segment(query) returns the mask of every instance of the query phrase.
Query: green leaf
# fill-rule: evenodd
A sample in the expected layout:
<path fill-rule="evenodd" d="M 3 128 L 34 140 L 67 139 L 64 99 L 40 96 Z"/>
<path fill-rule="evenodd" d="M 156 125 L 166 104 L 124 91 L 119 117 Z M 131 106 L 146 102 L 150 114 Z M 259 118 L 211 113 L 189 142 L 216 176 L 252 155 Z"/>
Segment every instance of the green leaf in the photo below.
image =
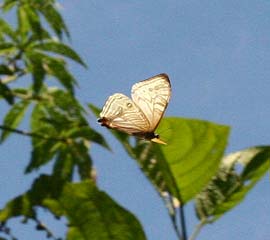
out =
<path fill-rule="evenodd" d="M 1 31 L 0 35 L 4 33 L 5 35 L 9 36 L 12 40 L 16 42 L 17 41 L 17 37 L 15 32 L 14 32 L 12 28 L 7 22 L 2 19 L 0 19 L 0 31 Z"/>
<path fill-rule="evenodd" d="M 63 32 L 69 37 L 69 33 L 67 28 L 62 17 L 54 7 L 52 4 L 48 4 L 38 10 L 44 15 L 44 16 L 48 23 L 56 34 L 61 40 Z"/>
<path fill-rule="evenodd" d="M 167 146 L 162 146 L 161 150 L 165 157 L 174 177 L 176 184 L 181 195 L 181 198 L 184 203 L 193 198 L 208 182 L 217 170 L 226 147 L 229 131 L 229 127 L 205 121 L 188 119 L 174 118 L 166 118 L 162 123 L 158 129 L 167 143 Z"/>
<path fill-rule="evenodd" d="M 6 12 L 10 10 L 17 4 L 18 0 L 5 0 L 2 6 L 3 11 Z"/>
<path fill-rule="evenodd" d="M 110 150 L 110 148 L 103 136 L 99 133 L 92 129 L 88 126 L 81 126 L 83 127 L 74 128 L 68 133 L 68 137 L 69 136 L 73 138 L 80 137 L 82 137 L 90 141 L 98 144 L 109 150 Z"/>
<path fill-rule="evenodd" d="M 23 100 L 19 102 L 15 104 L 14 104 L 7 114 L 4 119 L 4 126 L 7 126 L 14 129 L 19 125 L 23 118 L 28 107 L 30 103 L 30 101 Z M 0 142 L 4 142 L 11 132 L 6 130 L 4 130 L 1 135 Z"/>
<path fill-rule="evenodd" d="M 90 103 L 89 102 L 88 106 L 97 118 L 98 116 L 99 118 L 99 115 L 101 111 L 101 109 Z"/>
<path fill-rule="evenodd" d="M 23 4 L 23 9 L 25 13 L 25 19 L 26 17 L 29 24 L 29 25 L 33 32 L 34 33 L 40 38 L 38 39 L 42 39 L 42 34 L 43 32 L 42 27 L 40 21 L 40 19 L 37 12 L 36 12 L 35 8 L 28 6 L 30 5 L 25 4 L 24 6 Z"/>
<path fill-rule="evenodd" d="M 9 42 L 4 42 L 6 43 L 0 43 L 0 56 L 4 56 L 5 57 L 10 54 L 15 52 L 17 49 L 14 44 Z"/>
<path fill-rule="evenodd" d="M 72 74 L 67 70 L 65 61 L 59 58 L 57 58 L 49 56 L 37 51 L 33 51 L 33 49 L 28 49 L 26 56 L 29 60 L 31 64 L 35 58 L 38 63 L 39 61 L 41 65 L 46 74 L 53 76 L 57 79 L 58 79 L 61 84 L 71 93 L 73 93 L 73 86 L 76 82 L 76 81 Z M 36 68 L 32 65 L 30 65 L 29 68 L 32 72 Z"/>
<path fill-rule="evenodd" d="M 45 73 L 46 75 L 45 69 L 44 69 L 42 60 L 40 56 L 35 54 L 27 54 L 27 56 L 31 65 L 29 66 L 31 70 L 32 74 L 33 82 L 33 87 L 35 94 L 38 94 L 43 84 L 43 82 L 45 78 Z"/>
<path fill-rule="evenodd" d="M 86 67 L 86 64 L 85 64 L 77 53 L 67 45 L 64 44 L 60 42 L 52 41 L 45 41 L 47 42 L 39 43 L 34 45 L 33 48 L 38 49 L 44 51 L 54 52 L 55 53 L 60 54 L 73 60 Z"/>
<path fill-rule="evenodd" d="M 62 142 L 55 137 L 59 135 L 58 134 L 57 129 L 54 128 L 49 124 L 45 121 L 41 120 L 47 116 L 47 109 L 45 105 L 39 102 L 34 108 L 32 112 L 31 121 L 31 132 L 39 135 L 32 138 L 32 145 L 33 149 L 31 155 L 31 160 L 26 168 L 25 172 L 28 173 L 33 170 L 38 168 L 51 160 L 61 146 Z"/>
<path fill-rule="evenodd" d="M 77 239 L 107 239 L 109 240 L 114 239 L 123 240 L 134 239 L 138 240 L 142 239 L 146 239 L 141 226 L 136 218 L 126 210 L 117 204 L 105 193 L 98 190 L 94 185 L 89 182 L 85 182 L 77 184 L 69 184 L 69 186 L 64 189 L 64 194 L 60 201 L 66 212 L 70 225 L 67 236 L 67 239 L 75 239 L 72 237 L 77 236 Z"/>
<path fill-rule="evenodd" d="M 196 198 L 196 209 L 197 217 L 202 221 L 207 222 L 211 222 L 215 221 L 225 213 L 230 210 L 243 201 L 245 197 L 255 185 L 266 173 L 269 169 L 270 159 L 270 146 L 259 146 L 257 147 L 248 148 L 231 154 L 223 158 L 220 168 L 216 176 L 212 178 L 211 182 L 208 185 Z"/>
<path fill-rule="evenodd" d="M 35 217 L 37 207 L 42 207 L 47 209 L 52 212 L 55 216 L 63 216 L 67 219 L 68 223 L 67 239 L 80 239 L 84 240 L 91 239 L 97 239 L 109 240 L 113 239 L 124 240 L 134 239 L 139 240 L 145 240 L 146 238 L 142 228 L 135 216 L 120 206 L 104 192 L 98 190 L 92 181 L 84 181 L 80 183 L 68 183 L 56 177 L 43 175 L 37 179 L 30 190 L 24 194 L 10 201 L 0 212 L 0 222 L 5 222 L 11 218 L 18 216 Z"/>
<path fill-rule="evenodd" d="M 0 96 L 2 95 L 5 100 L 10 104 L 13 104 L 14 102 L 14 95 L 13 97 L 12 92 L 9 87 L 5 84 L 3 84 L 0 80 Z"/>
<path fill-rule="evenodd" d="M 1 64 L 0 65 L 0 75 L 12 75 L 14 73 L 7 65 Z"/>
<path fill-rule="evenodd" d="M 18 30 L 19 34 L 21 37 L 23 42 L 26 41 L 27 36 L 30 31 L 31 27 L 29 22 L 28 19 L 27 13 L 25 7 L 25 5 L 21 5 L 21 6 L 17 8 L 17 12 Z"/>
<path fill-rule="evenodd" d="M 72 155 L 71 152 L 66 150 L 66 152 L 63 148 L 58 154 L 55 161 L 53 168 L 53 175 L 59 177 L 57 178 L 63 179 L 66 181 L 72 181 L 73 172 L 74 164 L 74 160 Z"/>
<path fill-rule="evenodd" d="M 195 195 L 201 191 L 216 172 L 218 168 L 226 146 L 229 131 L 228 127 L 205 121 L 177 118 L 164 118 L 156 131 L 161 134 L 161 138 L 167 142 L 167 145 L 159 145 L 155 143 L 150 143 L 143 141 L 138 141 L 134 147 L 126 141 L 121 141 L 129 154 L 138 161 L 143 170 L 161 194 L 162 195 L 167 192 L 180 201 L 182 205 L 192 199 Z"/>

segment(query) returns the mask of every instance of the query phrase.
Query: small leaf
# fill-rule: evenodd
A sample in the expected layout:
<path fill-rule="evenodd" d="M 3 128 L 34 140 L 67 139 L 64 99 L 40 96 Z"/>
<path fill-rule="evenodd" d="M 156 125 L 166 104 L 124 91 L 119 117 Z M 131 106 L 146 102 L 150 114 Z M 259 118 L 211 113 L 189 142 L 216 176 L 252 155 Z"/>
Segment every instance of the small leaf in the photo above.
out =
<path fill-rule="evenodd" d="M 16 50 L 17 52 L 17 49 L 14 44 L 9 42 L 4 42 L 6 43 L 0 43 L 0 56 L 5 56 L 5 57 L 10 54 L 15 52 Z"/>
<path fill-rule="evenodd" d="M 42 28 L 39 17 L 35 9 L 34 8 L 29 6 L 30 5 L 25 4 L 24 7 L 25 14 L 28 22 L 29 22 L 29 26 L 30 26 L 33 32 L 34 33 L 40 38 L 38 39 L 42 39 Z"/>
<path fill-rule="evenodd" d="M 45 51 L 53 52 L 59 54 L 60 54 L 73 60 L 77 62 L 86 67 L 86 64 L 85 64 L 77 53 L 67 45 L 64 44 L 60 42 L 52 41 L 48 41 L 46 42 L 45 42 L 37 44 L 34 45 L 33 48 Z"/>
<path fill-rule="evenodd" d="M 14 97 L 11 90 L 10 89 L 6 84 L 3 84 L 0 80 L 0 96 L 2 95 L 5 100 L 10 104 L 13 104 L 14 102 Z"/>
<path fill-rule="evenodd" d="M 30 101 L 23 100 L 19 102 L 15 104 L 14 104 L 7 114 L 4 119 L 4 126 L 7 126 L 14 129 L 19 125 L 23 118 L 28 107 L 30 103 Z M 1 135 L 0 142 L 3 142 L 9 136 L 11 132 L 10 131 L 4 130 Z"/>
<path fill-rule="evenodd" d="M 27 53 L 26 54 L 27 58 L 32 62 L 31 58 L 32 59 L 38 59 L 35 61 L 39 61 L 42 66 L 43 69 L 46 74 L 54 76 L 68 91 L 73 94 L 73 86 L 76 81 L 72 74 L 67 70 L 65 61 L 61 59 L 52 57 L 44 54 L 37 51 L 33 51 L 33 49 L 28 49 Z M 29 70 L 34 71 L 35 68 L 31 65 Z"/>
<path fill-rule="evenodd" d="M 18 2 L 18 0 L 5 0 L 2 6 L 3 11 L 6 12 L 12 9 Z"/>
<path fill-rule="evenodd" d="M 25 41 L 28 34 L 30 30 L 30 24 L 28 20 L 28 17 L 26 12 L 25 5 L 20 5 L 22 6 L 18 7 L 17 12 L 18 30 L 19 33 L 23 41 Z"/>
<path fill-rule="evenodd" d="M 67 28 L 63 20 L 63 19 L 56 9 L 54 8 L 52 4 L 48 4 L 45 6 L 40 8 L 39 10 L 44 16 L 47 21 L 53 30 L 61 40 L 63 32 L 69 37 L 69 33 Z"/>
<path fill-rule="evenodd" d="M 63 60 L 50 57 L 44 55 L 44 68 L 48 74 L 52 75 L 58 79 L 65 88 L 73 94 L 73 84 L 76 83 L 75 79 L 72 75 L 66 68 L 65 62 Z"/>
<path fill-rule="evenodd" d="M 31 54 L 27 54 L 28 58 L 30 61 L 31 65 L 31 69 L 33 81 L 33 87 L 35 94 L 38 94 L 43 84 L 43 82 L 45 78 L 45 69 L 44 71 L 42 60 L 39 55 Z"/>
<path fill-rule="evenodd" d="M 212 178 L 211 182 L 208 185 L 196 198 L 196 211 L 198 218 L 202 221 L 206 221 L 211 222 L 215 221 L 225 213 L 233 208 L 240 203 L 260 179 L 265 175 L 269 168 L 270 158 L 270 146 L 260 146 L 246 149 L 230 154 L 223 158 L 221 166 L 216 176 Z"/>
<path fill-rule="evenodd" d="M 1 32 L 5 34 L 11 38 L 12 40 L 16 42 L 17 38 L 16 34 L 13 30 L 11 26 L 5 21 L 2 19 L 0 19 L 0 26 Z"/>
<path fill-rule="evenodd" d="M 89 102 L 88 106 L 97 118 L 98 116 L 99 118 L 99 115 L 101 111 L 101 109 L 90 103 Z"/>
<path fill-rule="evenodd" d="M 71 132 L 67 135 L 73 138 L 80 137 L 82 137 L 90 141 L 98 144 L 109 150 L 110 150 L 110 148 L 106 141 L 101 134 L 100 134 L 93 129 L 92 129 L 88 126 L 84 126 L 86 127 L 81 127 L 72 129 L 72 132 Z"/>
<path fill-rule="evenodd" d="M 0 75 L 12 75 L 14 73 L 7 65 L 1 64 L 0 65 Z"/>

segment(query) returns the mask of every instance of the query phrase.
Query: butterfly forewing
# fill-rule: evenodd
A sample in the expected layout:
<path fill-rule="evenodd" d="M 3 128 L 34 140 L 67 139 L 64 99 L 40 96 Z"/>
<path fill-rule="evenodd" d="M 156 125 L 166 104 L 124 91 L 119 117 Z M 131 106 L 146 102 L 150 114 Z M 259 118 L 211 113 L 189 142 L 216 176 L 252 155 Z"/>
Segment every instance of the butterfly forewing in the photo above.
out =
<path fill-rule="evenodd" d="M 155 130 L 163 115 L 170 99 L 171 93 L 171 88 L 169 79 L 166 74 L 161 74 L 140 82 L 133 85 L 131 93 L 132 99 L 135 103 L 141 110 L 147 119 L 149 123 L 149 127 L 148 131 L 151 132 Z"/>
<path fill-rule="evenodd" d="M 144 132 L 148 130 L 150 125 L 148 120 L 142 112 L 140 108 L 129 98 L 123 94 L 117 93 L 108 98 L 100 114 L 100 122 L 107 127 L 116 129 L 131 134 L 139 132 Z"/>

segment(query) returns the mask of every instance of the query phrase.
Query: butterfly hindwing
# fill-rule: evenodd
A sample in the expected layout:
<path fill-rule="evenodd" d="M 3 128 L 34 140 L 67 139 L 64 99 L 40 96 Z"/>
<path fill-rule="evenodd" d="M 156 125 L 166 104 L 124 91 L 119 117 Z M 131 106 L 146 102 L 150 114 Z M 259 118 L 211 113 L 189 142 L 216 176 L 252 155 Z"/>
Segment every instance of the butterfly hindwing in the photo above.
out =
<path fill-rule="evenodd" d="M 139 132 L 145 132 L 149 129 L 149 125 L 150 125 L 148 120 L 142 112 L 140 108 L 136 106 L 132 100 L 123 94 L 117 93 L 109 97 L 104 106 L 100 115 L 100 122 L 107 127 L 115 129 L 131 134 Z"/>
<path fill-rule="evenodd" d="M 166 74 L 161 74 L 137 83 L 133 85 L 131 93 L 132 99 L 135 103 L 140 108 L 150 124 L 148 131 L 154 131 L 159 123 L 165 111 L 171 96 L 171 87 L 169 79 Z"/>

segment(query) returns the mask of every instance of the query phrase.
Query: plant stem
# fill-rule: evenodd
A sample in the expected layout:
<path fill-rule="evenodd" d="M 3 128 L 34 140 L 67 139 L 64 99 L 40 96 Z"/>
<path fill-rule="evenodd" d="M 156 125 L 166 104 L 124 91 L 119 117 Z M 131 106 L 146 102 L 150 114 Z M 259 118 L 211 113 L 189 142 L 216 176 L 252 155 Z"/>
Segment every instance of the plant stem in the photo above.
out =
<path fill-rule="evenodd" d="M 180 219 L 181 228 L 182 232 L 182 240 L 187 240 L 186 224 L 185 219 L 184 206 L 181 205 L 179 209 Z"/>
<path fill-rule="evenodd" d="M 188 239 L 191 240 L 195 240 L 195 239 L 199 233 L 201 229 L 205 224 L 205 221 L 201 221 L 195 228 L 195 229 L 192 234 L 190 238 Z"/>
<path fill-rule="evenodd" d="M 36 138 L 52 140 L 57 141 L 67 142 L 68 140 L 67 138 L 53 137 L 40 134 L 31 132 L 23 131 L 25 130 L 15 129 L 7 126 L 1 125 L 0 124 L 0 129 L 12 132 L 17 133 L 21 135 L 32 137 L 36 137 Z"/>

